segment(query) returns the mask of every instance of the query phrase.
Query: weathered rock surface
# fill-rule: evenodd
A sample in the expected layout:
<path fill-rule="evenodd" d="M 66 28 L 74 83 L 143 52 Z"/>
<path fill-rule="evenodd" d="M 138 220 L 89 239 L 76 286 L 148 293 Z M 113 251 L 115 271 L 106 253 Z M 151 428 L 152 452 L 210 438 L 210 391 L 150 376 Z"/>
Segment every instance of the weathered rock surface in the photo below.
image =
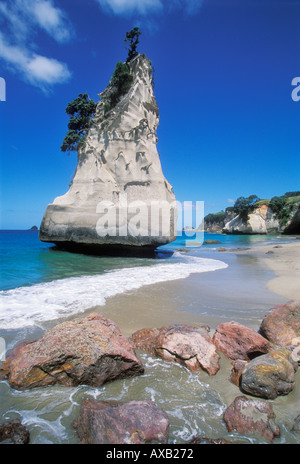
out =
<path fill-rule="evenodd" d="M 273 420 L 275 417 L 271 404 L 257 399 L 249 399 L 244 396 L 238 396 L 226 410 L 224 414 L 224 418 L 228 431 L 230 432 L 234 430 L 241 434 L 255 434 L 257 433 L 264 437 L 266 440 L 271 441 L 276 437 L 280 436 L 280 430 Z"/>
<path fill-rule="evenodd" d="M 300 301 L 289 301 L 288 303 L 276 306 L 270 310 L 270 312 L 264 317 L 259 330 L 263 336 L 275 344 L 282 346 L 300 346 Z"/>
<path fill-rule="evenodd" d="M 208 333 L 210 329 L 206 326 L 192 326 L 179 324 L 163 327 L 159 329 L 142 329 L 136 332 L 131 336 L 130 341 L 136 349 L 140 349 L 157 356 L 168 361 L 176 362 L 184 366 L 193 372 L 204 370 L 210 375 L 214 375 L 220 369 L 219 360 L 220 356 L 216 353 L 216 348 Z"/>
<path fill-rule="evenodd" d="M 159 112 L 153 91 L 151 62 L 143 55 L 139 55 L 129 63 L 130 71 L 133 77 L 133 82 L 129 90 L 112 109 L 106 111 L 106 102 L 110 86 L 100 95 L 102 99 L 97 105 L 97 109 L 86 139 L 85 147 L 79 150 L 77 168 L 71 187 L 67 193 L 57 198 L 48 206 L 41 223 L 39 235 L 40 240 L 77 250 L 91 249 L 103 253 L 107 250 L 132 250 L 153 249 L 174 240 L 177 226 L 175 196 L 170 185 L 163 174 L 157 148 L 157 129 L 159 122 Z"/>
<path fill-rule="evenodd" d="M 228 358 L 234 360 L 244 360 L 248 361 L 260 355 L 265 354 L 271 350 L 272 346 L 269 341 L 252 329 L 248 328 L 237 322 L 232 321 L 227 323 L 223 323 L 218 326 L 213 337 L 213 341 L 218 349 Z"/>
<path fill-rule="evenodd" d="M 38 341 L 23 343 L 16 346 L 1 367 L 1 378 L 8 378 L 11 386 L 18 389 L 26 389 L 57 384 L 72 386 L 83 384 L 98 386 L 110 381 L 142 374 L 144 369 L 127 338 L 122 335 L 118 327 L 111 320 L 94 313 L 84 318 L 67 321 L 58 325 L 47 332 Z"/>
<path fill-rule="evenodd" d="M 169 420 L 167 414 L 153 402 L 149 401 L 134 401 L 127 403 L 123 403 L 111 401 L 98 401 L 85 399 L 82 403 L 79 416 L 73 424 L 77 431 L 78 436 L 82 444 L 145 444 L 166 443 L 168 438 Z"/>
<path fill-rule="evenodd" d="M 240 385 L 240 380 L 242 373 L 243 369 L 244 369 L 248 362 L 244 360 L 236 360 L 232 362 L 232 367 L 230 376 L 229 380 L 235 385 L 239 387 Z"/>
<path fill-rule="evenodd" d="M 285 395 L 292 391 L 294 387 L 295 373 L 298 368 L 298 364 L 293 358 L 292 351 L 286 348 L 279 348 L 281 349 L 274 350 L 267 354 L 259 357 L 249 362 L 243 369 L 240 384 L 241 390 L 251 395 L 261 397 L 267 399 L 274 399 L 279 395 Z"/>
<path fill-rule="evenodd" d="M 251 213 L 249 215 L 247 221 L 243 220 L 238 214 L 227 222 L 221 232 L 228 234 L 261 234 L 284 233 L 288 234 L 299 233 L 300 227 L 300 203 L 296 203 L 290 217 L 289 221 L 285 225 L 281 225 L 271 208 L 265 204 L 262 204 Z"/>
<path fill-rule="evenodd" d="M 22 425 L 18 419 L 8 421 L 0 423 L 0 444 L 28 444 L 30 439 L 30 434 L 26 427 Z"/>

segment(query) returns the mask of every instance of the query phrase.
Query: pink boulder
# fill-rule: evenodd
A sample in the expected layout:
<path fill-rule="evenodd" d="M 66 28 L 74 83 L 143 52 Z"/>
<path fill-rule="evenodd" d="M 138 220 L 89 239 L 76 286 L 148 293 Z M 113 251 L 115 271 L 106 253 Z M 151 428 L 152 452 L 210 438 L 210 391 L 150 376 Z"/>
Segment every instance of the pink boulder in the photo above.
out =
<path fill-rule="evenodd" d="M 130 340 L 135 348 L 143 350 L 152 355 L 155 355 L 165 360 L 178 363 L 184 366 L 193 372 L 204 370 L 210 375 L 214 375 L 219 369 L 219 360 L 220 356 L 216 353 L 216 348 L 208 334 L 209 328 L 206 326 L 173 325 L 164 327 L 158 329 L 142 329 L 136 332 L 131 336 Z"/>
<path fill-rule="evenodd" d="M 252 329 L 248 328 L 237 322 L 232 321 L 230 322 L 220 324 L 216 329 L 213 340 L 218 350 L 222 352 L 227 358 L 234 360 L 244 360 L 248 361 L 258 356 L 268 353 L 272 348 L 271 343 Z"/>

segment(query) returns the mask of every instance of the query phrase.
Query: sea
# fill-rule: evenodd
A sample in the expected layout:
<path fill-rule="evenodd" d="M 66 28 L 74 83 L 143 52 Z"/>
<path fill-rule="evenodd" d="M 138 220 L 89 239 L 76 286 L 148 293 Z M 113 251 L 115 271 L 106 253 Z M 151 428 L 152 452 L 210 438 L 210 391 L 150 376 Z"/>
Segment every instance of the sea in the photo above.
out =
<path fill-rule="evenodd" d="M 233 320 L 255 327 L 269 308 L 286 300 L 266 290 L 265 284 L 273 274 L 252 258 L 221 253 L 220 248 L 230 251 L 247 249 L 256 246 L 284 244 L 292 241 L 294 237 L 254 235 L 226 235 L 197 232 L 180 232 L 175 242 L 158 248 L 152 257 L 118 257 L 88 255 L 63 251 L 51 244 L 41 243 L 36 230 L 1 230 L 0 238 L 0 362 L 4 360 L 7 352 L 19 342 L 40 337 L 47 330 L 66 319 L 85 316 L 93 309 L 112 319 L 121 319 L 124 307 L 124 320 L 132 319 L 132 330 L 144 322 L 143 317 L 154 327 L 165 318 L 172 323 L 178 315 L 178 321 L 210 322 L 214 326 L 221 322 Z M 56 444 L 79 443 L 72 424 L 77 415 L 83 398 L 126 400 L 153 400 L 166 411 L 170 419 L 170 443 L 186 443 L 194 437 L 225 438 L 234 443 L 265 443 L 261 436 L 242 436 L 234 432 L 229 434 L 222 419 L 225 409 L 240 391 L 228 381 L 231 366 L 229 361 L 222 357 L 222 369 L 212 378 L 204 372 L 194 374 L 183 367 L 138 352 L 145 368 L 145 374 L 135 378 L 116 381 L 95 389 L 85 385 L 73 388 L 57 386 L 21 391 L 12 389 L 6 381 L 0 381 L 0 421 L 17 418 L 29 429 L 32 444 Z M 279 443 L 300 443 L 300 435 L 290 431 L 295 405 L 299 399 L 299 390 L 274 400 L 282 431 L 281 437 L 275 440 Z M 130 326 L 124 324 L 125 335 L 129 336 Z M 204 244 L 207 239 L 220 242 Z"/>

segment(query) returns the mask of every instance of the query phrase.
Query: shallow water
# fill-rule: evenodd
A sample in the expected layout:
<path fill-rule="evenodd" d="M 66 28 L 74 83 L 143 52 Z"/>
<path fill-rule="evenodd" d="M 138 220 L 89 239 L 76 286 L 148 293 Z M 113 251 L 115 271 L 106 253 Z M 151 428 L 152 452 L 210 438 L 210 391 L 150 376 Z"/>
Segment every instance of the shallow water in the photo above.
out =
<path fill-rule="evenodd" d="M 8 348 L 25 339 L 34 339 L 41 336 L 48 329 L 67 318 L 81 317 L 93 311 L 97 311 L 115 321 L 126 336 L 143 327 L 157 327 L 173 323 L 204 323 L 211 326 L 211 335 L 218 324 L 225 321 L 235 320 L 257 330 L 262 318 L 271 307 L 286 300 L 267 290 L 265 283 L 274 275 L 259 262 L 251 257 L 219 253 L 216 245 L 189 248 L 189 253 L 177 251 L 187 244 L 181 239 L 172 247 L 178 252 L 171 257 L 162 253 L 159 259 L 133 259 L 103 258 L 60 252 L 37 241 L 37 236 L 32 233 L 22 240 L 15 234 L 11 242 L 11 253 L 7 240 L 5 245 L 6 261 L 2 266 L 4 277 L 2 299 L 0 336 L 4 338 Z M 59 386 L 35 389 L 22 392 L 11 389 L 6 381 L 0 382 L 0 420 L 19 417 L 30 430 L 31 443 L 78 443 L 72 423 L 78 414 L 83 397 L 129 401 L 134 400 L 153 400 L 167 412 L 170 420 L 170 443 L 184 443 L 196 435 L 212 438 L 226 438 L 235 443 L 265 443 L 260 436 L 244 437 L 236 433 L 228 434 L 222 416 L 227 406 L 242 392 L 228 381 L 232 364 L 222 356 L 220 371 L 213 377 L 204 372 L 193 374 L 183 367 L 138 352 L 145 368 L 145 374 L 135 378 L 112 382 L 99 388 L 84 386 L 73 388 Z M 300 443 L 300 435 L 290 431 L 294 419 L 299 413 L 300 383 L 298 371 L 296 387 L 290 394 L 272 401 L 277 423 L 281 429 L 281 436 L 274 443 Z M 250 246 L 254 239 L 225 237 L 212 235 L 222 241 L 226 240 L 226 247 Z M 265 244 L 264 240 L 256 237 L 254 243 Z M 274 243 L 288 238 L 272 237 Z M 163 248 L 170 250 L 171 245 Z"/>

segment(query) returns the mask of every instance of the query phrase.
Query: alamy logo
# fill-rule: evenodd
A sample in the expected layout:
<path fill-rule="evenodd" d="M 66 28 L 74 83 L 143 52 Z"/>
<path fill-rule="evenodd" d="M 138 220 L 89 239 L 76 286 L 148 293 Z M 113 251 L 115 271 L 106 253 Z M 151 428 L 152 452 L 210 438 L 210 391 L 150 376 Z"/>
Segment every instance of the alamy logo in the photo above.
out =
<path fill-rule="evenodd" d="M 0 362 L 3 361 L 5 361 L 6 357 L 5 359 L 6 353 L 6 344 L 4 338 L 0 337 Z"/>
<path fill-rule="evenodd" d="M 97 204 L 96 212 L 99 216 L 96 227 L 97 234 L 102 237 L 108 236 L 115 237 L 156 237 L 176 235 L 176 227 L 178 236 L 184 228 L 186 236 L 195 235 L 195 230 L 190 226 L 194 223 L 198 226 L 203 223 L 204 213 L 204 201 L 198 201 L 171 202 L 165 201 L 149 201 L 145 202 L 140 200 L 128 202 L 127 195 L 120 195 L 118 202 L 102 201 Z M 190 232 L 187 228 L 191 229 Z"/>
<path fill-rule="evenodd" d="M 0 101 L 6 101 L 6 83 L 4 78 L 0 77 Z"/>
<path fill-rule="evenodd" d="M 300 99 L 300 77 L 295 77 L 292 81 L 292 86 L 296 86 L 295 87 L 292 92 L 291 96 L 293 101 L 298 102 Z"/>

